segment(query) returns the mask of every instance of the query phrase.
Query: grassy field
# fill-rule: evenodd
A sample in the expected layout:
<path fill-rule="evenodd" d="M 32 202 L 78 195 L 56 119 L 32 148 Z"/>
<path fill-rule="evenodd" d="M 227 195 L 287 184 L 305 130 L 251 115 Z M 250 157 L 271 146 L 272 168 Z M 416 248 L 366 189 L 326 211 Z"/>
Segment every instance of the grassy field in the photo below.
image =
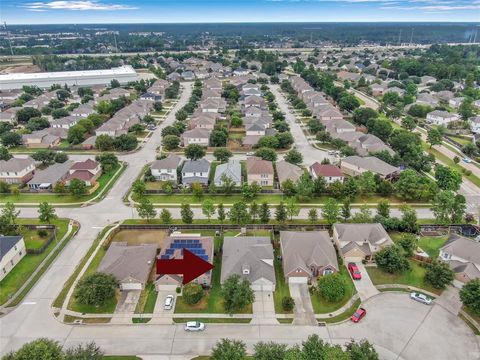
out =
<path fill-rule="evenodd" d="M 294 311 L 285 311 L 282 306 L 282 299 L 285 297 L 290 297 L 290 293 L 288 284 L 285 281 L 282 262 L 277 257 L 281 251 L 278 249 L 274 249 L 274 263 L 276 283 L 274 294 L 274 298 L 275 310 L 276 313 L 291 313 Z"/>
<path fill-rule="evenodd" d="M 119 170 L 120 166 L 108 173 L 102 174 L 98 179 L 99 186 L 93 193 L 79 197 L 68 194 L 38 193 L 21 193 L 17 195 L 11 195 L 1 194 L 0 203 L 5 203 L 9 202 L 16 203 L 36 203 L 47 202 L 51 204 L 83 203 L 92 199 L 98 195 L 105 188 L 105 195 L 125 169 L 125 165 Z M 107 184 L 113 177 L 114 179 L 107 187 Z"/>
<path fill-rule="evenodd" d="M 250 318 L 235 318 L 231 317 L 233 318 L 173 318 L 174 323 L 185 323 L 189 321 L 199 321 L 205 323 L 250 323 L 252 319 Z"/>
<path fill-rule="evenodd" d="M 312 306 L 315 314 L 325 314 L 330 313 L 337 310 L 346 304 L 356 292 L 355 287 L 351 278 L 346 268 L 343 265 L 340 270 L 340 274 L 344 280 L 346 285 L 345 290 L 345 294 L 343 298 L 338 302 L 333 303 L 329 302 L 324 299 L 317 293 L 311 295 Z"/>
<path fill-rule="evenodd" d="M 361 300 L 357 299 L 352 305 L 351 307 L 341 314 L 338 315 L 333 317 L 325 318 L 317 318 L 318 321 L 329 323 L 336 323 L 349 319 L 361 305 Z"/>
<path fill-rule="evenodd" d="M 103 360 L 143 360 L 139 357 L 135 356 L 123 356 L 109 355 L 105 355 L 104 357 L 103 355 Z"/>
<path fill-rule="evenodd" d="M 62 239 L 65 234 L 67 233 L 69 220 L 67 219 L 58 219 L 51 222 L 57 227 L 57 241 L 53 241 L 50 244 L 43 253 L 37 255 L 31 254 L 26 254 L 23 258 L 0 283 L 0 304 L 5 303 L 27 280 L 47 256 L 56 246 L 58 240 Z M 40 224 L 39 220 L 31 219 L 18 219 L 17 224 Z M 58 249 L 57 253 L 51 260 L 51 262 L 61 249 Z M 67 243 L 69 239 L 68 238 L 62 247 Z"/>
<path fill-rule="evenodd" d="M 149 313 L 147 314 L 153 313 L 158 294 L 153 283 L 149 282 L 141 293 L 135 312 L 136 314 L 145 313 Z"/>
<path fill-rule="evenodd" d="M 378 268 L 374 267 L 366 267 L 368 273 L 374 285 L 389 284 L 399 284 L 413 286 L 440 295 L 442 291 L 433 287 L 429 284 L 424 281 L 425 272 L 425 268 L 421 266 L 417 262 L 410 260 L 411 268 L 410 270 L 403 273 L 397 274 L 391 274 L 383 271 Z"/>
<path fill-rule="evenodd" d="M 43 229 L 47 232 L 46 236 L 40 236 L 37 229 L 22 228 L 21 233 L 24 239 L 25 243 L 27 249 L 40 249 L 48 240 L 52 234 L 52 230 L 48 229 Z"/>
<path fill-rule="evenodd" d="M 438 236 L 436 237 L 424 236 L 420 238 L 418 242 L 418 246 L 423 250 L 432 258 L 437 258 L 439 255 L 439 250 L 445 243 L 448 238 L 448 236 Z"/>

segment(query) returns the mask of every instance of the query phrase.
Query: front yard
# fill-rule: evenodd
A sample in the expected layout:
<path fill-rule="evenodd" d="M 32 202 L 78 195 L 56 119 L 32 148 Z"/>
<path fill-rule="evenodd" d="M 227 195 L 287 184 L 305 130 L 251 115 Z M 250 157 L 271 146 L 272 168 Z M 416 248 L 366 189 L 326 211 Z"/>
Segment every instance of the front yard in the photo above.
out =
<path fill-rule="evenodd" d="M 282 306 L 282 300 L 286 297 L 290 297 L 290 293 L 288 283 L 286 283 L 284 276 L 282 261 L 276 257 L 281 254 L 278 248 L 274 250 L 274 263 L 276 283 L 274 295 L 275 313 L 291 313 L 294 311 L 285 311 Z"/>
<path fill-rule="evenodd" d="M 413 260 L 409 260 L 411 266 L 411 270 L 398 274 L 392 274 L 385 272 L 377 267 L 367 266 L 366 268 L 369 275 L 374 285 L 393 284 L 399 284 L 411 286 L 416 287 L 440 295 L 442 291 L 433 287 L 429 284 L 424 281 L 425 274 L 426 270 L 417 262 Z"/>

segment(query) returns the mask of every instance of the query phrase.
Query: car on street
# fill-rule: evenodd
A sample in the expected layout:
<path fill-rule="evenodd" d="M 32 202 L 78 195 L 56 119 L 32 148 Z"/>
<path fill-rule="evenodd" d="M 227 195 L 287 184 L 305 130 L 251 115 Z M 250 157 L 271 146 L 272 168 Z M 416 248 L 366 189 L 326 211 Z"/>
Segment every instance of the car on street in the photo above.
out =
<path fill-rule="evenodd" d="M 416 301 L 420 302 L 424 304 L 429 305 L 432 303 L 433 299 L 424 294 L 416 292 L 412 292 L 410 295 L 410 298 Z"/>
<path fill-rule="evenodd" d="M 472 160 L 470 158 L 466 157 L 462 159 L 464 160 L 463 161 L 466 163 L 472 163 Z"/>
<path fill-rule="evenodd" d="M 359 280 L 362 278 L 361 273 L 358 268 L 356 264 L 352 262 L 351 262 L 349 263 L 348 264 L 348 269 L 351 275 L 354 280 Z"/>
<path fill-rule="evenodd" d="M 363 308 L 360 308 L 352 315 L 351 320 L 352 322 L 357 323 L 366 315 L 367 311 Z"/>
<path fill-rule="evenodd" d="M 205 328 L 205 324 L 201 322 L 195 321 L 191 321 L 187 322 L 184 329 L 186 330 L 184 331 L 203 331 Z"/>
<path fill-rule="evenodd" d="M 173 307 L 174 299 L 173 295 L 168 295 L 165 300 L 164 307 L 165 310 L 171 310 Z"/>

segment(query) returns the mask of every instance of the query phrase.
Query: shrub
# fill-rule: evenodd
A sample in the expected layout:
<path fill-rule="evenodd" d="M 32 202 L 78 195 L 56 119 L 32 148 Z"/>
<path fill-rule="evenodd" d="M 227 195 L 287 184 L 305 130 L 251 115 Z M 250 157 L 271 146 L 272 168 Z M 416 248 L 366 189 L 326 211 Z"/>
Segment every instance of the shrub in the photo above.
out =
<path fill-rule="evenodd" d="M 39 229 L 37 232 L 38 236 L 42 237 L 43 238 L 47 236 L 48 235 L 48 231 L 44 229 Z"/>
<path fill-rule="evenodd" d="M 183 294 L 182 294 L 184 302 L 190 305 L 193 305 L 199 302 L 203 296 L 204 295 L 204 291 L 201 285 L 193 283 L 189 283 L 183 287 Z"/>
<path fill-rule="evenodd" d="M 346 288 L 345 279 L 338 273 L 334 273 L 336 274 L 331 274 L 320 277 L 318 281 L 318 291 L 321 297 L 330 302 L 336 302 L 341 300 L 345 296 Z"/>
<path fill-rule="evenodd" d="M 295 305 L 295 302 L 293 298 L 285 296 L 282 300 L 282 307 L 284 311 L 292 311 Z"/>

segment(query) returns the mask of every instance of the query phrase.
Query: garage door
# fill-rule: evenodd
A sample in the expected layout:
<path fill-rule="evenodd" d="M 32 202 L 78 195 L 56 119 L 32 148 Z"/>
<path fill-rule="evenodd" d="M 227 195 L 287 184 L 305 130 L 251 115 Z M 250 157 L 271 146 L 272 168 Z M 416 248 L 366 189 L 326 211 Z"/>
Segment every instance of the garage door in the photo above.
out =
<path fill-rule="evenodd" d="M 307 284 L 308 282 L 308 278 L 306 277 L 289 277 L 289 283 L 296 284 Z"/>
<path fill-rule="evenodd" d="M 125 284 L 121 284 L 121 290 L 142 290 L 142 284 L 140 283 L 123 283 Z"/>
<path fill-rule="evenodd" d="M 365 258 L 361 257 L 358 257 L 352 256 L 350 257 L 345 257 L 345 263 L 353 262 L 357 263 L 358 262 L 363 262 L 361 261 Z"/>
<path fill-rule="evenodd" d="M 251 287 L 253 291 L 263 291 L 270 292 L 274 291 L 274 286 L 272 284 L 268 285 L 265 284 L 261 285 L 252 285 Z"/>

